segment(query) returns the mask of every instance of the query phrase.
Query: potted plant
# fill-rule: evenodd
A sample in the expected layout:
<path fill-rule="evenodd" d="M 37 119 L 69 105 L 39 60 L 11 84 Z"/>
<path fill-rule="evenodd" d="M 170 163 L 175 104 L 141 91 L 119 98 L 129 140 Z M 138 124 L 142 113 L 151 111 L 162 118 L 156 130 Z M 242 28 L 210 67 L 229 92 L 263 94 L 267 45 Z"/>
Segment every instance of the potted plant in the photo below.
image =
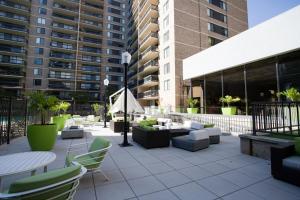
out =
<path fill-rule="evenodd" d="M 68 102 L 60 101 L 60 102 L 50 108 L 50 110 L 54 112 L 57 115 L 51 117 L 51 122 L 57 125 L 57 130 L 60 131 L 64 128 L 66 120 L 67 120 L 68 115 L 64 114 L 61 114 L 61 112 L 66 113 L 66 112 L 70 105 Z"/>
<path fill-rule="evenodd" d="M 47 112 L 48 114 L 49 109 L 57 104 L 58 100 L 55 96 L 47 96 L 44 92 L 38 91 L 36 91 L 31 93 L 27 96 L 29 97 L 28 101 L 29 109 L 34 112 L 40 114 L 41 120 L 40 119 L 40 124 L 37 124 L 29 125 L 27 129 L 27 137 L 32 151 L 48 151 L 52 149 L 55 143 L 57 134 L 57 128 L 56 124 L 50 124 L 46 122 Z"/>
<path fill-rule="evenodd" d="M 199 102 L 199 101 L 198 99 L 188 98 L 187 103 L 188 101 L 188 105 L 189 107 L 187 109 L 187 113 L 191 114 L 195 114 L 198 113 L 198 108 L 196 108 L 196 106 Z"/>
<path fill-rule="evenodd" d="M 227 105 L 227 107 L 222 107 L 222 114 L 225 115 L 235 115 L 237 110 L 238 109 L 234 106 L 231 106 L 232 103 L 235 103 L 240 101 L 240 98 L 238 97 L 233 98 L 232 96 L 228 95 L 224 96 L 226 97 L 221 97 L 219 100 L 220 102 L 228 104 Z"/>
<path fill-rule="evenodd" d="M 289 100 L 294 102 L 295 101 L 300 101 L 300 93 L 297 89 L 292 87 L 293 88 L 290 88 L 282 92 L 277 93 L 278 96 L 282 96 L 281 95 L 286 97 Z"/>

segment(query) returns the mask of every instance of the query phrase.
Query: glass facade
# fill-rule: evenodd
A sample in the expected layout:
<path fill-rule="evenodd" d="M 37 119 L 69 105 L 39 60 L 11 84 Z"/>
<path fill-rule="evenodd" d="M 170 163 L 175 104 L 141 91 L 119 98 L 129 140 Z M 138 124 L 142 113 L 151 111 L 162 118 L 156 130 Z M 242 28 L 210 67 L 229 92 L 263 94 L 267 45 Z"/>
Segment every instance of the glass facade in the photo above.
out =
<path fill-rule="evenodd" d="M 288 54 L 245 65 L 206 75 L 192 80 L 193 87 L 198 88 L 202 91 L 203 105 L 204 107 L 203 112 L 210 114 L 220 114 L 221 112 L 222 103 L 219 102 L 219 98 L 226 95 L 230 95 L 234 97 L 241 97 L 241 102 L 234 104 L 237 108 L 237 114 L 243 115 L 247 114 L 251 114 L 251 103 L 260 101 L 267 102 L 273 102 L 278 100 L 277 93 L 286 89 L 293 87 L 300 89 L 300 51 L 296 51 Z"/>

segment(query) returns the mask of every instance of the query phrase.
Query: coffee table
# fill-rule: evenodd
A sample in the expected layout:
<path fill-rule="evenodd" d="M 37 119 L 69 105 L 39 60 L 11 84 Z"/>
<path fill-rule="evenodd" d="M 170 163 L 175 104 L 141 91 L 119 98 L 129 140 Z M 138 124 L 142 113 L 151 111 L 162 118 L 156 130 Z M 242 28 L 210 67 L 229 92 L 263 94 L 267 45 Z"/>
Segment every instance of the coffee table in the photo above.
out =
<path fill-rule="evenodd" d="M 182 128 L 178 128 L 174 129 L 172 128 L 170 129 L 169 130 L 170 138 L 176 137 L 180 136 L 187 135 L 189 134 L 190 130 Z"/>
<path fill-rule="evenodd" d="M 41 167 L 44 167 L 44 172 L 48 171 L 47 170 L 47 165 L 54 161 L 56 158 L 56 154 L 51 152 L 41 152 L 38 151 L 34 152 L 25 152 L 12 154 L 1 156 L 0 157 L 0 192 L 1 190 L 1 181 L 2 177 L 31 171 L 31 175 L 34 175 L 37 169 Z"/>

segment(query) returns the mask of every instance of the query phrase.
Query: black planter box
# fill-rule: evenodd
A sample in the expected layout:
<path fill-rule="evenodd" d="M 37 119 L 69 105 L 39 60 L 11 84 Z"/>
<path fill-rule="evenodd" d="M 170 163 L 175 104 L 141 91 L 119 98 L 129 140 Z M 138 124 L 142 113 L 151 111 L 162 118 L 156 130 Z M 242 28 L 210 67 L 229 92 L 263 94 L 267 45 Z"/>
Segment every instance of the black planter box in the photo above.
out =
<path fill-rule="evenodd" d="M 123 132 L 124 130 L 124 122 L 122 121 L 115 121 L 111 120 L 110 123 L 110 129 L 114 132 Z M 129 128 L 129 122 L 127 122 L 127 132 Z"/>

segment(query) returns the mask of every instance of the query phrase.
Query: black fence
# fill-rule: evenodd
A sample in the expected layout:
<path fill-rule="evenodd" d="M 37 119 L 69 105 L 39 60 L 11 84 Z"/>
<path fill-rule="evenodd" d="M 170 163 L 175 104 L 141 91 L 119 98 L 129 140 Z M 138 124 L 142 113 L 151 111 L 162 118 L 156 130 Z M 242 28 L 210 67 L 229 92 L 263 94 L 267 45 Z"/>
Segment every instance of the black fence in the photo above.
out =
<path fill-rule="evenodd" d="M 272 133 L 281 134 L 296 135 L 300 136 L 300 123 L 299 119 L 300 113 L 300 102 L 266 102 L 261 103 L 252 103 L 252 112 L 253 134 L 255 135 L 258 133 Z"/>
<path fill-rule="evenodd" d="M 26 134 L 27 118 L 27 104 L 26 100 L 13 98 L 11 97 L 0 97 L 0 144 L 6 143 L 8 144 L 10 143 L 10 139 L 22 136 Z"/>

